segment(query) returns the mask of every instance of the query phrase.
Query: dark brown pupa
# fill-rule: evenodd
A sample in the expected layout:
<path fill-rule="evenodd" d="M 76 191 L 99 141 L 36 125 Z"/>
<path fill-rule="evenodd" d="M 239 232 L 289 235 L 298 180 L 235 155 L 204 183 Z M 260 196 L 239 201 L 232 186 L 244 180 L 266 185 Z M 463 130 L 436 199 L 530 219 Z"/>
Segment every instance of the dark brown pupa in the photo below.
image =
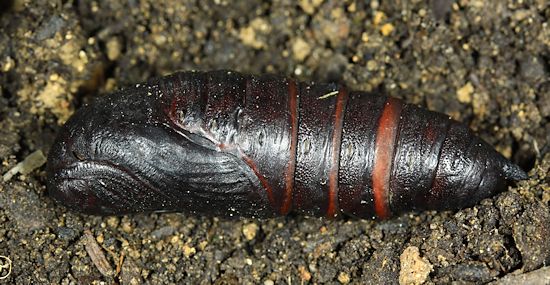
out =
<path fill-rule="evenodd" d="M 470 206 L 504 188 L 508 182 L 526 179 L 527 175 L 517 166 L 507 160 L 463 125 L 443 114 L 432 112 L 384 95 L 350 91 L 345 86 L 334 84 L 303 83 L 271 75 L 251 76 L 229 71 L 181 72 L 99 98 L 96 102 L 77 111 L 61 130 L 50 152 L 47 167 L 49 192 L 53 198 L 70 208 L 87 214 L 116 215 L 143 212 L 176 211 L 222 216 L 272 217 L 295 211 L 310 215 L 333 217 L 344 214 L 363 218 L 378 217 L 383 218 L 406 211 L 432 209 L 443 210 Z"/>

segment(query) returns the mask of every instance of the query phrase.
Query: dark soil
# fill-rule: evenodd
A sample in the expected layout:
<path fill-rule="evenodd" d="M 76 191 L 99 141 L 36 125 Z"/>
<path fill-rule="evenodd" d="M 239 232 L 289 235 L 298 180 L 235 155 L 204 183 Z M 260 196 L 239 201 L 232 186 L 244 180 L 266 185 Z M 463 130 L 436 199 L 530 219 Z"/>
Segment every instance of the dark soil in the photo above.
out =
<path fill-rule="evenodd" d="M 82 104 L 117 88 L 181 70 L 231 69 L 251 73 L 274 72 L 304 80 L 343 81 L 355 89 L 380 91 L 449 115 L 468 124 L 484 139 L 529 172 L 531 178 L 495 197 L 458 212 L 411 213 L 382 222 L 350 219 L 332 220 L 292 216 L 269 220 L 225 220 L 177 214 L 158 214 L 100 218 L 75 214 L 52 202 L 46 191 L 44 166 L 0 184 L 0 279 L 0 283 L 33 284 L 118 284 L 172 284 L 176 283 L 225 284 L 272 284 L 369 283 L 373 284 L 420 283 L 484 283 L 496 280 L 514 280 L 512 274 L 526 274 L 538 281 L 548 280 L 548 270 L 540 269 L 550 263 L 550 174 L 550 6 L 546 0 L 433 0 L 425 7 L 422 1 L 334 1 L 312 0 L 267 2 L 258 0 L 234 1 L 134 1 L 42 1 L 14 0 L 0 4 L 0 151 L 2 175 L 38 149 L 46 154 L 60 125 Z"/>

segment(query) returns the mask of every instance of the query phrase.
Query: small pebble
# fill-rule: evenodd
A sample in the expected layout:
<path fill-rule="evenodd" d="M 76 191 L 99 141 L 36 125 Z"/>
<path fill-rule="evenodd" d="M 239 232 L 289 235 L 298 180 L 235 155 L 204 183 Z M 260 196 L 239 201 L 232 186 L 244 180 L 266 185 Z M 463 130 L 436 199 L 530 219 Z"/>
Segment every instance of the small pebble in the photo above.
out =
<path fill-rule="evenodd" d="M 57 234 L 60 239 L 69 241 L 72 240 L 77 237 L 77 233 L 74 229 L 67 227 L 59 227 L 57 230 Z"/>
<path fill-rule="evenodd" d="M 469 82 L 468 83 L 464 85 L 464 86 L 457 90 L 457 99 L 462 103 L 470 103 L 472 100 L 472 95 L 474 91 L 474 89 L 473 85 Z"/>
<path fill-rule="evenodd" d="M 311 274 L 304 266 L 300 266 L 298 269 L 301 280 L 308 281 L 311 279 Z"/>
<path fill-rule="evenodd" d="M 420 256 L 419 248 L 414 246 L 408 246 L 403 252 L 400 257 L 401 270 L 399 274 L 399 284 L 403 285 L 410 284 L 423 284 L 427 279 L 430 273 L 433 269 L 433 267 L 427 259 Z"/>
<path fill-rule="evenodd" d="M 106 44 L 107 54 L 107 58 L 112 61 L 114 61 L 118 59 L 121 53 L 121 45 L 119 40 L 115 37 L 112 37 Z"/>
<path fill-rule="evenodd" d="M 259 228 L 257 224 L 253 223 L 249 223 L 249 224 L 244 225 L 242 230 L 243 234 L 248 241 L 250 241 L 254 239 L 255 238 Z"/>
<path fill-rule="evenodd" d="M 170 226 L 165 226 L 160 228 L 155 230 L 156 231 L 151 232 L 151 237 L 154 239 L 161 239 L 174 233 L 176 229 L 174 227 Z"/>
<path fill-rule="evenodd" d="M 294 42 L 292 46 L 292 52 L 295 60 L 300 62 L 304 60 L 310 53 L 311 51 L 311 47 L 306 41 L 301 38 L 297 38 Z"/>
<path fill-rule="evenodd" d="M 196 252 L 196 250 L 195 248 L 190 246 L 186 244 L 183 247 L 183 252 L 185 256 L 189 258 L 189 257 L 193 256 Z"/>
<path fill-rule="evenodd" d="M 338 281 L 342 284 L 348 284 L 351 280 L 349 274 L 345 272 L 340 272 L 338 276 Z"/>
<path fill-rule="evenodd" d="M 394 26 L 390 23 L 386 23 L 388 24 L 384 24 L 380 29 L 381 32 L 383 36 L 388 36 L 393 32 L 394 28 Z"/>

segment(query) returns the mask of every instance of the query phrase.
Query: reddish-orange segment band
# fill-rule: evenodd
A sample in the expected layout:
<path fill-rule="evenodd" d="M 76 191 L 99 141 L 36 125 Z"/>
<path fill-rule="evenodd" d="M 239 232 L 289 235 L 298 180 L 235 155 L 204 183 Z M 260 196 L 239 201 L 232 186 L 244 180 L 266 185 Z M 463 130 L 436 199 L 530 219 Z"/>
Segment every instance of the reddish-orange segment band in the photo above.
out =
<path fill-rule="evenodd" d="M 285 215 L 289 213 L 291 209 L 292 199 L 293 194 L 292 193 L 294 186 L 294 175 L 296 167 L 296 158 L 297 154 L 296 151 L 298 139 L 298 101 L 298 96 L 296 83 L 294 80 L 290 79 L 288 83 L 289 100 L 289 104 L 291 133 L 291 138 L 289 151 L 290 153 L 290 158 L 285 173 L 285 188 L 284 199 L 280 211 L 281 215 Z"/>
<path fill-rule="evenodd" d="M 396 139 L 398 131 L 399 117 L 401 112 L 402 104 L 398 99 L 393 98 L 389 98 L 386 103 L 383 111 L 378 123 L 378 127 L 376 137 L 373 172 L 372 176 L 374 197 L 374 204 L 376 215 L 380 218 L 384 219 L 390 216 L 389 202 L 388 197 L 393 158 Z"/>
<path fill-rule="evenodd" d="M 347 101 L 348 93 L 346 89 L 342 87 L 339 91 L 336 103 L 334 118 L 334 127 L 332 135 L 332 156 L 331 158 L 332 162 L 329 174 L 329 202 L 327 210 L 327 217 L 335 217 L 339 211 L 337 203 L 338 201 L 338 177 L 340 158 L 341 141 L 342 135 L 344 114 Z"/>

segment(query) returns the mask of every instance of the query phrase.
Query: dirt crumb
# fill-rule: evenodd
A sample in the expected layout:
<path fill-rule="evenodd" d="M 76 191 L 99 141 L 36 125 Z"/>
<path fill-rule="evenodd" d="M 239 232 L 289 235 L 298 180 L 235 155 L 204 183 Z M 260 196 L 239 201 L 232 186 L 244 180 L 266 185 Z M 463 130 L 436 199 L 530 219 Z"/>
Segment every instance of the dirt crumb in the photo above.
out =
<path fill-rule="evenodd" d="M 470 103 L 472 100 L 472 95 L 474 91 L 474 89 L 473 85 L 469 82 L 467 83 L 459 89 L 457 91 L 457 99 L 462 103 Z"/>
<path fill-rule="evenodd" d="M 399 276 L 399 284 L 404 285 L 422 284 L 426 281 L 428 276 L 433 269 L 433 266 L 427 259 L 420 256 L 419 248 L 415 246 L 411 246 L 406 248 L 403 252 L 400 257 L 401 269 Z"/>

